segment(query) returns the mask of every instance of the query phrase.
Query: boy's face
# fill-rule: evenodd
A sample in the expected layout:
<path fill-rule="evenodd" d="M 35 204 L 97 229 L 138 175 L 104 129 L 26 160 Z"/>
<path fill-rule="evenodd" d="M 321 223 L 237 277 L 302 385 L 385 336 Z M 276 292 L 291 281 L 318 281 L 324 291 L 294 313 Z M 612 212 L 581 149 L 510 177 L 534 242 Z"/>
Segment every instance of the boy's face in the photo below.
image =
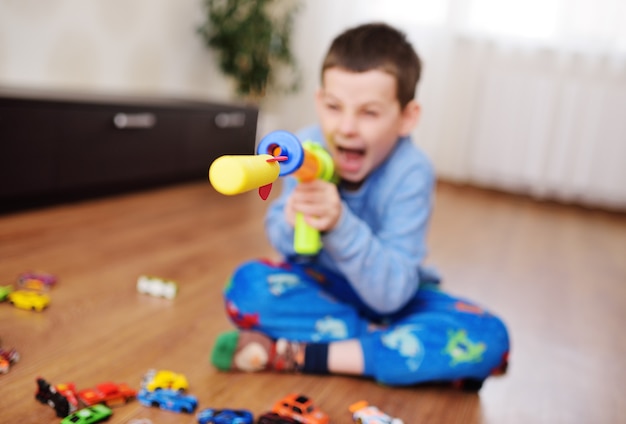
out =
<path fill-rule="evenodd" d="M 415 125 L 419 116 L 419 105 L 413 101 L 402 110 L 396 95 L 396 82 L 393 76 L 381 70 L 372 70 L 358 73 L 339 68 L 331 68 L 324 71 L 322 88 L 316 94 L 316 106 L 322 129 L 330 152 L 334 159 L 336 170 L 344 181 L 360 185 L 369 174 L 385 160 L 395 145 L 399 136 L 408 135 Z"/>

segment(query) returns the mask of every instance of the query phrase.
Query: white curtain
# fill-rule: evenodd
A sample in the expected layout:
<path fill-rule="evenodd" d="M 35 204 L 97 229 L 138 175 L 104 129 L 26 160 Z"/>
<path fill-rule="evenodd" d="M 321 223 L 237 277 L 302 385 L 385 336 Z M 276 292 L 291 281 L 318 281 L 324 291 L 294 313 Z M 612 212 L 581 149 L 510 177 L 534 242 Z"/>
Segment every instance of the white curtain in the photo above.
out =
<path fill-rule="evenodd" d="M 347 26 L 366 21 L 385 20 L 404 30 L 419 52 L 425 64 L 418 95 L 423 107 L 423 118 L 415 134 L 417 142 L 430 154 L 441 178 L 528 194 L 538 197 L 626 211 L 626 0 L 342 0 L 339 4 Z"/>

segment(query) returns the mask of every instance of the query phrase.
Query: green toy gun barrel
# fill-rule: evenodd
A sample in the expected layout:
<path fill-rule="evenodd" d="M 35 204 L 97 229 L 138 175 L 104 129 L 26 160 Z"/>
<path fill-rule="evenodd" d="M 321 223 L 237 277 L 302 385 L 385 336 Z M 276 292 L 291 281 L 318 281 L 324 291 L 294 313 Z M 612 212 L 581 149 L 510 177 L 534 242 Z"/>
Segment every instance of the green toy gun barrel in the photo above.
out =
<path fill-rule="evenodd" d="M 304 150 L 304 160 L 301 166 L 294 174 L 295 177 L 304 182 L 319 179 L 330 181 L 334 180 L 334 164 L 331 156 L 324 148 L 317 144 L 310 141 L 306 141 L 301 144 Z M 304 255 L 313 255 L 318 253 L 322 246 L 321 237 L 319 231 L 308 225 L 302 213 L 296 214 L 294 241 L 294 250 L 298 253 Z"/>

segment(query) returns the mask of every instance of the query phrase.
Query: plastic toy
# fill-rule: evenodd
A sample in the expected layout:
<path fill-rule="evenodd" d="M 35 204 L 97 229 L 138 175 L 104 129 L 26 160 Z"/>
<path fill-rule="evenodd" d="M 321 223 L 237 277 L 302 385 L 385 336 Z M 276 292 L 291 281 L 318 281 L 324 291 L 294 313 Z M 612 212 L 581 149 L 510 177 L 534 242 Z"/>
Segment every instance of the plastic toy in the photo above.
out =
<path fill-rule="evenodd" d="M 137 291 L 144 294 L 148 294 L 157 297 L 161 297 L 169 299 L 172 299 L 176 297 L 178 289 L 177 283 L 171 280 L 167 280 L 152 276 L 142 275 L 137 279 Z"/>
<path fill-rule="evenodd" d="M 49 405 L 55 410 L 57 417 L 64 418 L 76 410 L 76 407 L 73 405 L 61 394 L 43 378 L 36 378 L 37 390 L 35 393 L 35 398 L 41 403 Z"/>
<path fill-rule="evenodd" d="M 274 412 L 268 412 L 258 417 L 257 424 L 300 424 L 300 422 L 288 416 L 282 416 Z"/>
<path fill-rule="evenodd" d="M 137 391 L 133 389 L 124 383 L 117 384 L 112 382 L 105 382 L 96 386 L 96 389 L 85 389 L 78 392 L 77 396 L 84 404 L 89 406 L 102 403 L 108 406 L 115 404 L 125 403 L 137 396 Z"/>
<path fill-rule="evenodd" d="M 389 416 L 375 406 L 371 406 L 365 401 L 360 401 L 353 404 L 349 407 L 349 410 L 352 414 L 353 421 L 358 424 L 404 424 L 403 420 Z"/>
<path fill-rule="evenodd" d="M 46 294 L 27 290 L 16 290 L 8 294 L 8 301 L 16 307 L 27 310 L 41 311 L 49 305 L 50 301 L 50 297 Z"/>
<path fill-rule="evenodd" d="M 100 422 L 108 419 L 113 413 L 111 409 L 104 405 L 100 404 L 96 404 L 79 410 L 69 415 L 62 420 L 61 419 L 61 424 L 91 424 Z"/>
<path fill-rule="evenodd" d="M 49 290 L 49 287 L 45 285 L 42 281 L 35 279 L 24 279 L 26 280 L 21 280 L 18 282 L 18 286 L 20 289 L 31 290 L 39 291 L 40 292 Z"/>
<path fill-rule="evenodd" d="M 55 385 L 56 391 L 62 395 L 67 399 L 69 403 L 75 407 L 75 409 L 78 408 L 78 403 L 77 393 L 76 389 L 75 384 L 70 382 L 71 383 L 62 383 Z"/>
<path fill-rule="evenodd" d="M 257 148 L 257 155 L 252 156 L 240 155 L 228 155 L 217 158 L 211 165 L 209 171 L 209 179 L 214 188 L 219 192 L 226 195 L 233 195 L 242 193 L 258 188 L 260 197 L 265 200 L 269 196 L 273 182 L 280 176 L 284 176 L 292 174 L 301 181 L 311 181 L 315 179 L 323 179 L 332 182 L 336 177 L 334 173 L 334 164 L 331 155 L 319 145 L 310 141 L 300 142 L 296 136 L 286 131 L 275 131 L 265 136 L 260 142 Z M 296 219 L 294 241 L 294 248 L 296 252 L 305 255 L 312 255 L 317 253 L 321 247 L 320 233 L 306 223 L 302 214 L 297 214 Z"/>
<path fill-rule="evenodd" d="M 196 417 L 199 424 L 253 424 L 254 418 L 252 412 L 242 409 L 235 410 L 231 409 L 222 409 L 206 408 L 199 412 Z"/>
<path fill-rule="evenodd" d="M 143 389 L 138 392 L 137 399 L 142 405 L 150 407 L 156 407 L 165 410 L 182 413 L 193 413 L 197 406 L 198 402 L 196 397 L 190 395 L 186 395 L 178 391 L 169 389 L 163 389 L 152 391 Z"/>
<path fill-rule="evenodd" d="M 142 384 L 142 387 L 149 391 L 152 391 L 162 389 L 170 389 L 180 391 L 184 391 L 188 389 L 188 382 L 185 375 L 166 370 L 158 370 L 150 369 L 144 376 Z"/>
<path fill-rule="evenodd" d="M 9 350 L 3 349 L 5 348 L 0 348 L 0 373 L 5 374 L 9 372 L 10 368 L 14 364 L 19 361 L 20 357 L 19 353 L 13 348 Z"/>
<path fill-rule="evenodd" d="M 5 286 L 0 286 L 0 301 L 3 301 L 7 299 L 9 294 L 13 291 L 13 287 L 11 285 L 7 285 Z"/>
<path fill-rule="evenodd" d="M 21 286 L 25 285 L 26 283 L 34 280 L 40 282 L 44 287 L 50 288 L 58 283 L 57 277 L 53 275 L 48 273 L 38 272 L 26 272 L 18 275 L 18 285 Z"/>
<path fill-rule="evenodd" d="M 327 414 L 317 408 L 309 398 L 300 394 L 289 394 L 274 404 L 272 411 L 280 415 L 288 416 L 303 424 L 328 424 L 329 418 Z"/>

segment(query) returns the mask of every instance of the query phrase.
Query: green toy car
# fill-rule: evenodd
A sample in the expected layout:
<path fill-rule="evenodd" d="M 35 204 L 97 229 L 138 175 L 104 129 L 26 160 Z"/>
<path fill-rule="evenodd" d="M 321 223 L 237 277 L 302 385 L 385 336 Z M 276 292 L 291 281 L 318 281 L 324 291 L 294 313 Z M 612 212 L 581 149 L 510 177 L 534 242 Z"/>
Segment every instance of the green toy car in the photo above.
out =
<path fill-rule="evenodd" d="M 79 410 L 69 415 L 62 420 L 60 424 L 91 424 L 100 422 L 109 418 L 113 413 L 110 408 L 102 404 L 97 404 Z"/>
<path fill-rule="evenodd" d="M 0 301 L 2 301 L 6 300 L 8 296 L 13 290 L 12 286 L 11 285 L 7 285 L 5 286 L 0 286 Z"/>

